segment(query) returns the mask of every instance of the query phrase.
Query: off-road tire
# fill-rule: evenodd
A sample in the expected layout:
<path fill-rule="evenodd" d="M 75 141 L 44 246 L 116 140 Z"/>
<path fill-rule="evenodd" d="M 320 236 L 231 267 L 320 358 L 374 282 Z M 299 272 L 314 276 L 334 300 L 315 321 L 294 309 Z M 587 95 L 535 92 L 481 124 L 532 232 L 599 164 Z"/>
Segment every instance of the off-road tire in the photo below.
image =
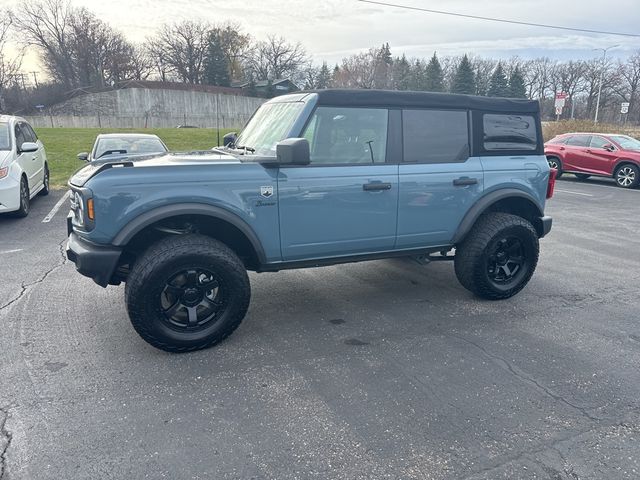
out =
<path fill-rule="evenodd" d="M 575 177 L 580 180 L 583 181 L 588 179 L 592 176 L 590 174 L 576 173 L 574 173 Z"/>
<path fill-rule="evenodd" d="M 50 174 L 49 169 L 47 164 L 45 162 L 44 169 L 43 187 L 38 193 L 38 195 L 42 196 L 46 196 L 49 194 L 50 190 Z"/>
<path fill-rule="evenodd" d="M 18 210 L 15 211 L 13 215 L 21 218 L 25 217 L 29 214 L 30 208 L 30 193 L 29 189 L 28 182 L 25 176 L 22 176 L 20 186 L 19 194 L 20 202 Z"/>
<path fill-rule="evenodd" d="M 549 156 L 548 158 L 547 156 L 547 161 L 550 167 L 550 168 L 554 168 L 557 170 L 556 179 L 557 179 L 561 177 L 563 173 L 562 162 L 558 157 L 553 156 Z"/>
<path fill-rule="evenodd" d="M 616 170 L 614 174 L 614 178 L 616 181 L 616 185 L 619 187 L 628 189 L 637 187 L 640 182 L 640 169 L 637 165 L 630 163 L 626 163 L 619 166 Z"/>
<path fill-rule="evenodd" d="M 498 212 L 493 212 L 482 215 L 477 221 L 462 243 L 456 246 L 454 265 L 457 278 L 464 287 L 473 293 L 483 298 L 495 300 L 508 298 L 516 294 L 524 288 L 535 271 L 539 254 L 539 247 L 538 236 L 531 223 L 519 216 Z M 523 264 L 511 281 L 503 284 L 498 283 L 490 277 L 490 271 L 495 252 L 501 242 L 508 238 L 517 240 L 521 244 Z"/>
<path fill-rule="evenodd" d="M 223 243 L 203 235 L 189 234 L 168 237 L 157 242 L 150 247 L 137 259 L 128 276 L 125 289 L 125 300 L 131 323 L 138 334 L 147 342 L 157 348 L 170 352 L 188 352 L 210 347 L 220 342 L 230 335 L 239 325 L 247 312 L 250 300 L 250 284 L 246 269 L 242 262 L 232 250 Z M 224 291 L 226 300 L 221 303 L 225 306 L 220 315 L 204 325 L 199 331 L 178 330 L 167 321 L 167 310 L 163 310 L 162 299 L 171 278 L 175 278 L 176 272 L 195 270 L 204 269 L 214 274 Z"/>

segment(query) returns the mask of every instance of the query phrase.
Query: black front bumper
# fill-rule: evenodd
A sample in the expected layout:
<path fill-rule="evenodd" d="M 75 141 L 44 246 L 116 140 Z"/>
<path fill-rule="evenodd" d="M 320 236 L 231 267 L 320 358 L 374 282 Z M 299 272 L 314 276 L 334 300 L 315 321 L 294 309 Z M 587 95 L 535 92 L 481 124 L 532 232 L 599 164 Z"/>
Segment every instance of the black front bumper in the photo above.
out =
<path fill-rule="evenodd" d="M 71 261 L 75 263 L 77 271 L 83 275 L 91 278 L 100 286 L 105 287 L 108 285 L 115 271 L 122 252 L 120 248 L 109 246 L 96 245 L 81 238 L 76 233 L 72 231 L 69 236 L 66 252 L 67 258 Z"/>

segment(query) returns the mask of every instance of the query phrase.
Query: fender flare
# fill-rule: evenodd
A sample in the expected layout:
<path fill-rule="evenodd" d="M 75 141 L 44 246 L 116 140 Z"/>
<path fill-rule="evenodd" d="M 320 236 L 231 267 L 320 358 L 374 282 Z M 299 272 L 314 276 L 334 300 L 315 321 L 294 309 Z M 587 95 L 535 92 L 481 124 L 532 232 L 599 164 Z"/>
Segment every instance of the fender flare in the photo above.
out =
<path fill-rule="evenodd" d="M 258 237 L 252 228 L 243 220 L 237 215 L 224 208 L 210 205 L 194 203 L 180 203 L 178 204 L 166 205 L 146 212 L 136 217 L 124 226 L 114 238 L 111 245 L 123 247 L 138 233 L 146 227 L 163 219 L 181 215 L 202 215 L 225 221 L 237 228 L 246 236 L 255 251 L 260 264 L 266 263 L 266 257 L 261 243 Z"/>
<path fill-rule="evenodd" d="M 455 234 L 452 241 L 454 245 L 462 241 L 467 234 L 471 229 L 479 217 L 490 207 L 495 203 L 503 199 L 517 197 L 527 199 L 536 209 L 536 215 L 541 218 L 544 216 L 543 210 L 536 199 L 528 193 L 518 189 L 511 188 L 493 191 L 480 198 L 470 210 L 466 213 Z"/>

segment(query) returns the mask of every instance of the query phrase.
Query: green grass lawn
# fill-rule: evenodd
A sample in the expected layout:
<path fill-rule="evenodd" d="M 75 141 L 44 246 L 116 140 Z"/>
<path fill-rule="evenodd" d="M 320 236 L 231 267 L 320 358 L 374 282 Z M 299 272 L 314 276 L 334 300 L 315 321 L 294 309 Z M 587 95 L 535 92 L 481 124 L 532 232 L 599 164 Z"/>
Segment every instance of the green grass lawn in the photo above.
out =
<path fill-rule="evenodd" d="M 178 129 L 174 128 L 158 129 L 123 129 L 75 128 L 38 128 L 36 131 L 46 150 L 51 176 L 51 184 L 54 188 L 66 185 L 68 178 L 85 163 L 77 159 L 76 155 L 81 152 L 87 152 L 91 150 L 96 137 L 100 133 L 116 133 L 121 132 L 134 133 L 149 133 L 158 135 L 171 151 L 206 150 L 217 145 L 217 129 Z M 221 130 L 220 139 L 226 133 L 231 130 Z"/>

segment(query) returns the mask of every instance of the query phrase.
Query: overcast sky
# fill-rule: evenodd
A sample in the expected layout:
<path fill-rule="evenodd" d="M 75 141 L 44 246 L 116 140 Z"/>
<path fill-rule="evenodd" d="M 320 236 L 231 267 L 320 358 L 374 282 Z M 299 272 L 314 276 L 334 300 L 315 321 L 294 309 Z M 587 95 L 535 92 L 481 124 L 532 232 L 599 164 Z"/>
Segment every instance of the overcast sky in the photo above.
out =
<path fill-rule="evenodd" d="M 314 60 L 335 63 L 345 56 L 389 41 L 393 55 L 428 57 L 435 51 L 440 55 L 456 55 L 464 53 L 497 58 L 546 56 L 557 59 L 590 58 L 601 55 L 592 48 L 621 45 L 610 52 L 614 56 L 625 56 L 640 49 L 640 38 L 587 34 L 466 19 L 361 3 L 354 0 L 71 0 L 74 5 L 86 7 L 134 41 L 141 42 L 162 23 L 190 19 L 199 19 L 219 23 L 230 20 L 240 23 L 254 38 L 261 39 L 270 34 L 282 35 L 290 41 L 302 43 Z M 640 0 L 388 0 L 392 3 L 478 15 L 599 30 L 640 33 Z M 16 6 L 15 0 L 0 0 L 0 8 Z M 24 69 L 34 67 L 35 57 L 30 55 Z"/>

